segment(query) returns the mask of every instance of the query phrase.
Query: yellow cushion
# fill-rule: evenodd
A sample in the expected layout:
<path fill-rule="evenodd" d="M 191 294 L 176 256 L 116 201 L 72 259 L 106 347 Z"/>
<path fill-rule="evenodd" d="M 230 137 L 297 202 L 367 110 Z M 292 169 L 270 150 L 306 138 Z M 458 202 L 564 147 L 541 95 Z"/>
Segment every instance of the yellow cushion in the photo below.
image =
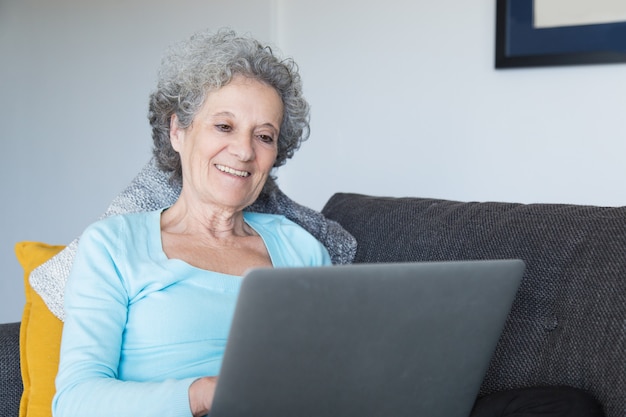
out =
<path fill-rule="evenodd" d="M 17 243 L 15 247 L 16 256 L 25 271 L 24 280 L 26 301 L 23 313 L 20 332 L 20 351 L 21 371 L 24 387 L 24 391 L 21 399 L 19 417 L 52 417 L 51 404 L 55 391 L 54 382 L 58 367 L 60 345 L 62 329 L 62 322 L 48 310 L 43 300 L 31 287 L 28 281 L 31 271 L 61 251 L 64 246 L 25 241 Z"/>

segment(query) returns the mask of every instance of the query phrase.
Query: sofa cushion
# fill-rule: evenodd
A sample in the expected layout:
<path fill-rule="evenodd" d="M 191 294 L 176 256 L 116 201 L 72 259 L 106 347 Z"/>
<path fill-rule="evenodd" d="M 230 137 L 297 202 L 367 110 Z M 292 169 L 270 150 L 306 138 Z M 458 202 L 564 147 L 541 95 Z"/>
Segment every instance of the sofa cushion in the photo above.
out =
<path fill-rule="evenodd" d="M 608 416 L 621 417 L 626 415 L 626 263 L 626 207 L 613 208 L 570 205 L 461 202 L 420 198 L 389 198 L 350 194 L 335 194 L 321 211 L 324 215 L 338 222 L 357 239 L 358 247 L 355 262 L 439 261 L 445 260 L 521 258 L 527 263 L 527 269 L 518 294 L 481 390 L 485 394 L 505 389 L 541 385 L 566 385 L 589 390 L 601 401 Z"/>
<path fill-rule="evenodd" d="M 19 412 L 19 417 L 48 417 L 52 415 L 51 404 L 55 391 L 54 381 L 58 367 L 62 322 L 49 311 L 41 297 L 30 286 L 28 278 L 32 270 L 62 250 L 65 246 L 55 246 L 37 242 L 21 242 L 15 245 L 16 256 L 24 270 L 24 280 L 26 300 L 22 318 L 20 333 L 20 357 L 22 378 L 24 387 Z"/>

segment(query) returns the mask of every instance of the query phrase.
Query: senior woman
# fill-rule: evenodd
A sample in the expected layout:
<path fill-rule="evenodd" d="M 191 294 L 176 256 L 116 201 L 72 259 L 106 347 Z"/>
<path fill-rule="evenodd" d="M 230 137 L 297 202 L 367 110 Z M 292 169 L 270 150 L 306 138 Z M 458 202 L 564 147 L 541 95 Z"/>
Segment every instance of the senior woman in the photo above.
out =
<path fill-rule="evenodd" d="M 242 274 L 252 267 L 314 266 L 331 264 L 327 250 L 312 235 L 283 216 L 244 211 L 258 198 L 274 168 L 285 163 L 308 135 L 308 104 L 302 96 L 301 82 L 294 62 L 280 59 L 255 40 L 223 30 L 214 34 L 200 33 L 175 47 L 163 61 L 156 90 L 151 96 L 149 116 L 153 131 L 154 155 L 160 167 L 183 185 L 178 199 L 168 209 L 113 216 L 90 225 L 82 235 L 65 292 L 65 319 L 53 411 L 56 417 L 85 415 L 115 417 L 144 415 L 201 416 L 209 412 Z"/>

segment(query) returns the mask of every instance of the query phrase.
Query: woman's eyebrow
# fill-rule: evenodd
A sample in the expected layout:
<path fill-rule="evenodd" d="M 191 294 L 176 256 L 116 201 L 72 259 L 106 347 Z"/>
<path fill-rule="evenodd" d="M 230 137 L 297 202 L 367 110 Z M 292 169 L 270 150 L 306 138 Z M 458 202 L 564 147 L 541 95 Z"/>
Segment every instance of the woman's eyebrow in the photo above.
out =
<path fill-rule="evenodd" d="M 279 127 L 276 126 L 270 122 L 268 122 L 261 125 L 259 126 L 263 127 L 267 127 L 271 128 L 277 132 L 279 131 Z"/>
<path fill-rule="evenodd" d="M 233 117 L 234 119 L 235 115 L 233 113 L 226 111 L 222 111 L 224 112 L 220 112 L 213 114 L 209 115 L 212 117 Z"/>

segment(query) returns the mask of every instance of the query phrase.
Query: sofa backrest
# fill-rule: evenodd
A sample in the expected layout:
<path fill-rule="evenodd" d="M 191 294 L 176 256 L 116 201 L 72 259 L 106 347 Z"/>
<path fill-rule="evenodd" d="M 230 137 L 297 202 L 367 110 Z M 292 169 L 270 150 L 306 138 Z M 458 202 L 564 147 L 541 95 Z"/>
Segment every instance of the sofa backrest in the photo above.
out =
<path fill-rule="evenodd" d="M 516 299 L 481 390 L 485 394 L 509 388 L 543 385 L 567 385 L 589 390 L 603 403 L 608 417 L 626 417 L 626 207 L 609 208 L 571 205 L 461 202 L 420 198 L 390 198 L 341 193 L 332 196 L 322 211 L 325 216 L 338 222 L 357 239 L 358 245 L 355 262 L 396 262 L 518 258 L 526 261 L 527 269 Z"/>

